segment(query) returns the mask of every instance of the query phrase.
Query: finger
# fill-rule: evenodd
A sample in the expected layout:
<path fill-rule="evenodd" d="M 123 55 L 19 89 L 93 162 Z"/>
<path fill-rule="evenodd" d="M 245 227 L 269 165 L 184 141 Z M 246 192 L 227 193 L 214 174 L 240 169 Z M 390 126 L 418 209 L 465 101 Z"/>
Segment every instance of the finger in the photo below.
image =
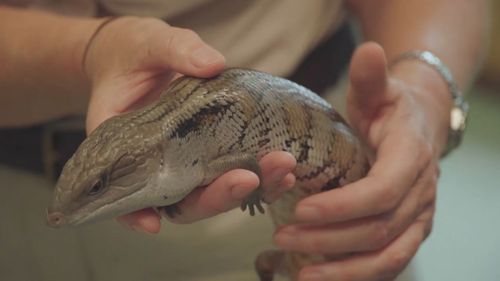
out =
<path fill-rule="evenodd" d="M 258 176 L 249 171 L 238 169 L 229 172 L 221 176 L 212 183 L 207 188 L 200 188 L 191 193 L 186 199 L 180 202 L 178 206 L 182 211 L 182 215 L 174 218 L 172 221 L 180 223 L 187 223 L 213 216 L 219 213 L 227 211 L 239 206 L 244 198 L 259 186 L 259 180 Z M 265 200 L 274 200 L 291 187 L 295 181 L 295 177 L 290 174 L 296 164 L 295 158 L 290 153 L 281 151 L 267 153 L 259 162 L 264 180 L 263 184 Z M 268 198 L 267 193 L 272 195 Z"/>
<path fill-rule="evenodd" d="M 157 44 L 152 44 L 148 53 L 152 63 L 159 67 L 171 69 L 177 72 L 198 77 L 210 77 L 222 71 L 225 65 L 225 60 L 224 56 L 212 47 L 205 43 L 194 31 L 187 29 L 173 27 L 169 26 L 167 31 L 158 34 L 159 38 L 154 42 Z"/>
<path fill-rule="evenodd" d="M 240 205 L 242 200 L 258 187 L 259 183 L 259 179 L 257 175 L 249 171 L 240 169 L 236 169 L 223 174 L 212 183 L 206 187 L 198 188 L 190 194 L 183 200 L 177 204 L 181 211 L 181 214 L 169 219 L 171 221 L 177 223 L 189 223 L 216 215 L 230 210 Z"/>
<path fill-rule="evenodd" d="M 351 90 L 349 98 L 352 103 L 364 109 L 372 110 L 387 102 L 388 98 L 386 89 L 388 82 L 388 76 L 386 56 L 381 46 L 373 42 L 369 42 L 361 45 L 355 52 L 351 61 L 349 76 Z"/>
<path fill-rule="evenodd" d="M 138 56 L 139 61 L 131 67 L 147 67 L 153 70 L 164 69 L 169 72 L 153 71 L 135 71 L 120 80 L 113 77 L 114 81 L 104 80 L 109 83 L 102 82 L 93 85 L 86 126 L 88 134 L 102 122 L 115 115 L 146 105 L 157 99 L 162 90 L 157 87 L 164 87 L 175 76 L 179 77 L 179 73 L 199 77 L 211 77 L 223 70 L 225 63 L 224 57 L 214 49 L 202 41 L 200 37 L 192 31 L 168 26 L 166 31 L 158 33 L 158 38 L 145 47 L 149 49 L 145 56 Z M 119 98 L 109 93 L 121 94 Z"/>
<path fill-rule="evenodd" d="M 361 218 L 390 212 L 396 208 L 413 185 L 418 175 L 429 162 L 431 155 L 430 149 L 422 144 L 419 136 L 411 136 L 405 129 L 395 132 L 383 140 L 379 148 L 377 159 L 367 176 L 360 180 L 340 188 L 307 197 L 298 203 L 295 214 L 297 219 L 304 222 L 331 223 Z"/>
<path fill-rule="evenodd" d="M 433 202 L 428 204 L 425 210 L 417 219 L 418 222 L 423 223 L 425 227 L 424 230 L 424 241 L 431 234 L 433 226 L 433 220 L 435 212 L 435 201 Z"/>
<path fill-rule="evenodd" d="M 363 135 L 367 135 L 370 124 L 369 120 L 373 120 L 384 106 L 393 102 L 397 95 L 392 91 L 388 91 L 388 76 L 386 56 L 381 46 L 371 41 L 360 46 L 355 52 L 351 61 L 349 77 L 350 82 L 347 99 L 348 105 L 348 116 L 351 122 Z"/>
<path fill-rule="evenodd" d="M 288 173 L 279 184 L 277 189 L 265 194 L 264 198 L 264 202 L 268 203 L 272 203 L 279 199 L 285 192 L 290 190 L 295 185 L 296 179 L 295 175 L 291 173 Z"/>
<path fill-rule="evenodd" d="M 136 73 L 126 81 L 119 79 L 98 84 L 93 87 L 88 109 L 86 123 L 87 134 L 94 130 L 100 124 L 106 120 L 116 115 L 143 107 L 156 101 L 168 86 L 169 82 L 181 76 L 181 74 L 170 71 L 157 73 L 150 72 Z M 136 84 L 135 81 L 140 79 L 141 83 Z"/>
<path fill-rule="evenodd" d="M 363 281 L 384 280 L 390 280 L 395 277 L 404 269 L 411 259 L 416 253 L 425 236 L 426 226 L 424 222 L 418 222 L 413 224 L 401 235 L 386 247 L 378 251 L 354 255 L 349 258 L 306 267 L 302 269 L 299 275 L 299 281 L 304 281 L 313 280 L 317 281 L 338 280 Z"/>
<path fill-rule="evenodd" d="M 119 223 L 125 227 L 136 231 L 150 233 L 158 233 L 161 227 L 160 218 L 159 214 L 152 209 L 148 208 L 125 215 L 121 216 L 116 219 Z"/>
<path fill-rule="evenodd" d="M 325 226 L 305 225 L 293 225 L 282 227 L 274 236 L 276 244 L 281 248 L 288 250 L 313 253 L 328 254 L 336 254 L 378 250 L 388 244 L 397 236 L 401 234 L 428 206 L 434 202 L 435 197 L 431 197 L 432 190 L 435 190 L 436 184 L 434 173 L 436 168 L 429 166 L 424 173 L 416 183 L 400 205 L 394 212 L 389 214 L 370 217 L 368 218 Z"/>
<path fill-rule="evenodd" d="M 350 84 L 354 92 L 353 99 L 358 103 L 365 104 L 366 100 L 373 101 L 377 101 L 377 94 L 383 94 L 386 88 L 388 75 L 387 72 L 387 64 L 385 54 L 383 49 L 379 44 L 372 42 L 367 42 L 358 47 L 353 55 L 351 62 L 349 74 Z"/>
<path fill-rule="evenodd" d="M 296 165 L 296 160 L 292 154 L 282 151 L 277 151 L 266 154 L 259 162 L 261 168 L 263 180 L 263 186 L 265 190 L 264 195 L 264 202 L 270 203 L 279 198 L 281 194 L 291 188 L 295 182 L 295 176 L 291 173 Z"/>

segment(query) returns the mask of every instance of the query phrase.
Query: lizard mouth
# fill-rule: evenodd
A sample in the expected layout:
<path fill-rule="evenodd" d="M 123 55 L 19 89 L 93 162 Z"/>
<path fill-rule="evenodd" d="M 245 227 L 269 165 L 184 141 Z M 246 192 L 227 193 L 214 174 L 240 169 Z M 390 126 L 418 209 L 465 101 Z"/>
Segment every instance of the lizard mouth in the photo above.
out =
<path fill-rule="evenodd" d="M 59 228 L 65 226 L 77 226 L 100 220 L 102 220 L 119 216 L 145 208 L 142 203 L 131 208 L 124 202 L 133 197 L 134 192 L 114 201 L 105 203 L 97 201 L 90 202 L 87 204 L 77 209 L 72 211 L 68 214 L 49 209 L 47 213 L 47 221 L 48 225 L 55 228 Z"/>
<path fill-rule="evenodd" d="M 47 210 L 46 219 L 47 224 L 49 227 L 56 228 L 60 228 L 71 225 L 77 225 L 82 223 L 85 219 L 86 218 L 76 218 L 76 219 L 71 216 L 68 216 L 61 212 L 55 211 L 50 212 L 52 211 Z"/>
<path fill-rule="evenodd" d="M 65 225 L 67 220 L 66 219 L 64 214 L 60 212 L 49 212 L 47 209 L 47 224 L 51 227 L 55 228 L 59 228 Z"/>
<path fill-rule="evenodd" d="M 46 222 L 47 220 L 47 225 L 53 228 L 61 228 L 67 226 L 73 226 L 80 225 L 90 220 L 95 217 L 95 215 L 91 213 L 91 214 L 84 216 L 78 217 L 80 216 L 67 216 L 61 212 L 56 212 L 58 211 L 51 212 L 47 211 Z"/>

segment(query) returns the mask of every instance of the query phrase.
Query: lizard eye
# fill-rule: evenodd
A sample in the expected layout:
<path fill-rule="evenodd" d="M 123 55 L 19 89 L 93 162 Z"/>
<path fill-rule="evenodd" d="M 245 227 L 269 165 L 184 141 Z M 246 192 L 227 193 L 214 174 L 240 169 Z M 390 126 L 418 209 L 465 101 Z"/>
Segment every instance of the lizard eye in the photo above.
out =
<path fill-rule="evenodd" d="M 99 180 L 95 182 L 92 187 L 89 191 L 88 194 L 89 196 L 93 196 L 98 194 L 102 192 L 104 189 L 104 185 L 102 180 Z"/>

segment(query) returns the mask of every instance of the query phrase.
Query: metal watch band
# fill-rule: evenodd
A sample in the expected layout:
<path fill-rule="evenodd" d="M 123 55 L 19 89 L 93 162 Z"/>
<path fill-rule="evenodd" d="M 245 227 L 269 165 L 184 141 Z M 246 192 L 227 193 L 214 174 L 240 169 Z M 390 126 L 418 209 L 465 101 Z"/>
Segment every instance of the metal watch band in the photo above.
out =
<path fill-rule="evenodd" d="M 391 62 L 390 67 L 401 61 L 411 59 L 420 61 L 430 66 L 440 74 L 447 85 L 453 101 L 454 105 L 450 113 L 450 125 L 448 135 L 448 142 L 441 156 L 443 157 L 447 155 L 461 143 L 466 126 L 469 108 L 468 103 L 464 100 L 463 96 L 456 83 L 450 71 L 438 57 L 431 52 L 425 51 L 414 50 L 403 53 L 397 57 Z"/>

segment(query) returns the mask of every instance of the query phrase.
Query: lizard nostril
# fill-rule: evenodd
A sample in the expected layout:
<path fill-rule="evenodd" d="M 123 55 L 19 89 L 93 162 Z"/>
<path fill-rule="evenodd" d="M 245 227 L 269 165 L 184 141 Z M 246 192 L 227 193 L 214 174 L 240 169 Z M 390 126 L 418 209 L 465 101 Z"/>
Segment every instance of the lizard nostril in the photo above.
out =
<path fill-rule="evenodd" d="M 47 222 L 49 226 L 54 227 L 58 227 L 62 226 L 65 222 L 64 214 L 60 212 L 53 212 L 47 214 Z"/>

